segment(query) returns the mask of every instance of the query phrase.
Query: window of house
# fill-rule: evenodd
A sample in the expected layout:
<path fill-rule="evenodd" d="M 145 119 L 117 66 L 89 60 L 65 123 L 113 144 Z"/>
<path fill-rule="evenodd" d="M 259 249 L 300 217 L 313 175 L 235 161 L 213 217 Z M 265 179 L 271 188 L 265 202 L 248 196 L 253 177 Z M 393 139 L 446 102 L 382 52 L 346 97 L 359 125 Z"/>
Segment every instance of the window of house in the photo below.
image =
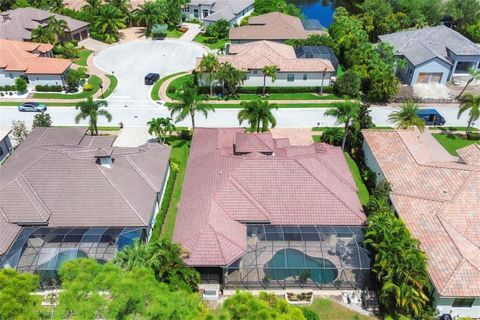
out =
<path fill-rule="evenodd" d="M 308 75 L 306 74 L 307 73 L 303 74 L 303 79 L 305 82 L 308 78 Z"/>
<path fill-rule="evenodd" d="M 287 82 L 293 82 L 295 78 L 295 75 L 293 74 L 288 74 L 287 77 Z"/>
<path fill-rule="evenodd" d="M 194 9 L 193 11 L 195 19 L 196 18 L 200 17 L 199 16 L 199 10 L 198 9 Z"/>
<path fill-rule="evenodd" d="M 257 74 L 259 72 L 257 70 L 253 70 L 253 74 Z"/>
<path fill-rule="evenodd" d="M 207 10 L 203 10 L 203 17 L 207 17 L 209 15 L 209 11 Z"/>
<path fill-rule="evenodd" d="M 473 304 L 475 299 L 465 298 L 456 298 L 453 303 L 453 306 L 451 307 L 460 308 L 468 308 L 472 307 Z"/>
<path fill-rule="evenodd" d="M 9 73 L 9 76 L 12 80 L 14 77 L 13 73 Z"/>

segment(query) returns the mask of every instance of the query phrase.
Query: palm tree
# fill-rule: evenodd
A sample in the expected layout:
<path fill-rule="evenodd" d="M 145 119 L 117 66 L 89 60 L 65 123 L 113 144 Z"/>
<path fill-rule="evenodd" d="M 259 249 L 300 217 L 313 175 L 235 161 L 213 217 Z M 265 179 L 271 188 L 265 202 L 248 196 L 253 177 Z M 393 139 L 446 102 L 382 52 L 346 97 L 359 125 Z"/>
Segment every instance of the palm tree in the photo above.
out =
<path fill-rule="evenodd" d="M 394 123 L 397 129 L 401 129 L 418 128 L 422 133 L 425 128 L 425 122 L 419 117 L 417 113 L 418 113 L 419 109 L 416 103 L 410 100 L 401 105 L 397 110 L 391 113 L 388 118 L 390 122 Z"/>
<path fill-rule="evenodd" d="M 468 68 L 468 73 L 469 73 L 471 77 L 466 83 L 464 87 L 458 96 L 456 97 L 457 99 L 461 97 L 467 88 L 475 79 L 480 80 L 480 69 L 476 70 L 472 68 Z"/>
<path fill-rule="evenodd" d="M 47 27 L 45 27 L 39 26 L 33 30 L 32 31 L 31 35 L 32 39 L 32 42 L 44 43 L 51 44 L 55 43 L 55 36 L 53 32 Z"/>
<path fill-rule="evenodd" d="M 80 102 L 76 105 L 75 109 L 81 111 L 76 115 L 75 120 L 78 125 L 81 119 L 89 119 L 89 128 L 91 135 L 98 135 L 97 119 L 100 115 L 106 117 L 109 122 L 112 120 L 112 116 L 109 112 L 105 110 L 99 108 L 106 108 L 108 105 L 107 101 L 103 100 L 99 100 L 93 101 L 92 97 L 88 97 L 86 101 Z"/>
<path fill-rule="evenodd" d="M 157 24 L 163 23 L 166 19 L 165 15 L 165 11 L 161 9 L 160 3 L 154 1 L 152 2 L 146 2 L 142 5 L 140 5 L 135 14 L 136 19 L 138 24 L 144 24 L 146 27 L 146 34 L 149 35 L 153 26 Z"/>
<path fill-rule="evenodd" d="M 197 87 L 195 87 L 193 83 L 188 82 L 183 85 L 183 89 L 180 96 L 181 104 L 175 104 L 170 107 L 171 115 L 177 114 L 175 121 L 177 122 L 184 120 L 190 114 L 192 124 L 192 128 L 195 128 L 195 116 L 196 112 L 200 112 L 206 117 L 208 116 L 208 112 L 214 111 L 214 107 L 212 105 L 204 103 L 206 97 L 202 95 L 198 94 Z"/>
<path fill-rule="evenodd" d="M 132 7 L 130 1 L 126 0 L 106 0 L 106 3 L 110 5 L 119 9 L 122 13 L 124 17 L 129 17 Z"/>
<path fill-rule="evenodd" d="M 82 11 L 85 11 L 90 13 L 91 15 L 96 16 L 98 15 L 98 10 L 102 5 L 102 0 L 86 0 L 86 2 L 85 6 L 82 7 Z"/>
<path fill-rule="evenodd" d="M 213 53 L 208 53 L 207 55 L 203 56 L 199 65 L 200 73 L 201 77 L 205 72 L 205 75 L 210 87 L 210 96 L 213 96 L 213 83 L 216 77 L 216 74 L 220 67 L 220 64 L 218 60 L 216 55 Z"/>
<path fill-rule="evenodd" d="M 171 118 L 152 118 L 147 124 L 149 127 L 148 131 L 150 135 L 155 135 L 156 139 L 156 141 L 163 144 L 165 142 L 167 133 L 171 135 L 171 132 L 175 130 L 175 127 L 173 123 Z"/>
<path fill-rule="evenodd" d="M 325 115 L 330 116 L 336 117 L 335 125 L 344 124 L 344 133 L 342 141 L 342 150 L 345 150 L 346 139 L 348 134 L 348 129 L 352 121 L 357 118 L 360 110 L 361 104 L 354 102 L 346 102 L 342 103 L 334 104 L 334 106 L 325 111 Z"/>
<path fill-rule="evenodd" d="M 121 11 L 117 8 L 110 5 L 103 5 L 98 10 L 98 14 L 96 18 L 95 26 L 101 33 L 105 35 L 106 42 L 111 43 L 118 41 L 118 30 L 126 27 L 124 18 Z"/>
<path fill-rule="evenodd" d="M 221 63 L 220 67 L 217 73 L 217 78 L 223 82 L 224 87 L 226 87 L 230 95 L 236 95 L 237 86 L 243 82 L 245 78 L 245 72 L 236 68 L 231 64 L 227 62 Z"/>
<path fill-rule="evenodd" d="M 268 101 L 261 101 L 256 100 L 252 101 L 242 101 L 241 104 L 242 110 L 240 110 L 237 117 L 240 125 L 245 121 L 249 122 L 250 127 L 250 131 L 261 132 L 267 132 L 269 129 L 269 125 L 273 129 L 276 125 L 276 120 L 272 112 L 272 109 L 278 109 L 278 106 L 275 104 L 269 104 Z"/>
<path fill-rule="evenodd" d="M 461 118 L 460 117 L 464 112 L 468 111 L 469 113 L 469 118 L 467 127 L 466 132 L 467 137 L 474 121 L 477 121 L 480 117 L 480 95 L 476 96 L 470 93 L 466 93 L 461 99 L 461 104 L 460 104 L 458 113 L 457 118 Z"/>
<path fill-rule="evenodd" d="M 263 67 L 262 70 L 264 76 L 263 83 L 263 94 L 261 95 L 265 96 L 266 90 L 266 76 L 271 77 L 273 83 L 276 79 L 278 68 L 276 65 L 267 65 Z"/>
<path fill-rule="evenodd" d="M 52 17 L 48 23 L 48 27 L 55 37 L 55 41 L 58 42 L 63 38 L 65 37 L 65 33 L 70 30 L 66 21 L 62 19 L 58 20 L 54 17 Z"/>
<path fill-rule="evenodd" d="M 51 0 L 50 2 L 49 0 L 50 7 L 50 11 L 54 13 L 60 13 L 64 7 L 63 0 Z"/>

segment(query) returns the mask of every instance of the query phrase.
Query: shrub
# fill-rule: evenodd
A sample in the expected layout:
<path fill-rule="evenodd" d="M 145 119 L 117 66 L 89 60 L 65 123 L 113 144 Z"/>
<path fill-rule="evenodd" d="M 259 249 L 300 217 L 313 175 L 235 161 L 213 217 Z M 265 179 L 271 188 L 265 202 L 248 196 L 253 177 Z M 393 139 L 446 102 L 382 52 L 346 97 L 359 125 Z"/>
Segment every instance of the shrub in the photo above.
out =
<path fill-rule="evenodd" d="M 20 77 L 17 77 L 15 81 L 15 87 L 17 92 L 21 93 L 25 92 L 27 89 L 27 82 L 24 78 Z"/>
<path fill-rule="evenodd" d="M 228 37 L 229 32 L 230 28 L 230 24 L 224 19 L 222 19 L 212 24 L 208 25 L 205 31 L 205 36 L 213 38 L 214 40 L 227 39 Z"/>
<path fill-rule="evenodd" d="M 162 38 L 166 37 L 168 29 L 168 25 L 166 24 L 156 24 L 152 27 L 151 34 L 153 38 Z"/>
<path fill-rule="evenodd" d="M 35 88 L 36 91 L 41 92 L 61 92 L 63 91 L 63 87 L 59 85 L 36 85 Z"/>
<path fill-rule="evenodd" d="M 0 91 L 16 91 L 16 86 L 14 85 L 6 85 L 4 86 L 0 86 Z"/>
<path fill-rule="evenodd" d="M 169 86 L 167 89 L 167 93 L 173 94 L 176 93 L 177 89 L 177 88 L 173 86 Z"/>
<path fill-rule="evenodd" d="M 360 94 L 361 84 L 361 80 L 353 70 L 346 70 L 342 75 L 338 77 L 334 84 L 334 91 L 338 94 L 342 96 L 346 95 L 353 98 L 357 98 Z"/>
<path fill-rule="evenodd" d="M 93 90 L 93 85 L 92 85 L 88 83 L 87 83 L 83 85 L 83 91 L 89 91 Z"/>
<path fill-rule="evenodd" d="M 192 135 L 193 135 L 191 130 L 187 129 L 183 129 L 180 134 L 181 139 L 190 141 L 192 139 Z"/>
<path fill-rule="evenodd" d="M 303 316 L 304 316 L 306 320 L 320 320 L 320 319 L 317 314 L 313 311 L 309 309 L 304 308 L 300 309 L 302 310 Z"/>
<path fill-rule="evenodd" d="M 342 144 L 343 136 L 343 130 L 340 128 L 335 128 L 326 128 L 323 132 L 320 141 L 323 142 L 336 146 L 340 146 Z"/>
<path fill-rule="evenodd" d="M 467 136 L 467 140 L 480 140 L 480 132 L 469 132 Z"/>
<path fill-rule="evenodd" d="M 40 113 L 35 115 L 33 121 L 32 128 L 39 127 L 51 127 L 52 123 L 52 122 L 51 118 L 49 114 L 44 112 L 42 112 Z"/>
<path fill-rule="evenodd" d="M 80 68 L 74 69 L 69 69 L 66 74 L 65 79 L 68 93 L 69 92 L 73 92 L 77 91 L 78 87 L 84 84 L 87 78 L 86 69 L 87 68 L 81 67 Z"/>
<path fill-rule="evenodd" d="M 267 87 L 267 93 L 300 93 L 309 92 L 316 93 L 320 92 L 320 87 L 316 86 L 312 87 Z M 239 87 L 237 91 L 244 94 L 261 94 L 264 87 Z M 323 93 L 332 93 L 334 89 L 330 86 L 324 86 L 323 89 Z"/>

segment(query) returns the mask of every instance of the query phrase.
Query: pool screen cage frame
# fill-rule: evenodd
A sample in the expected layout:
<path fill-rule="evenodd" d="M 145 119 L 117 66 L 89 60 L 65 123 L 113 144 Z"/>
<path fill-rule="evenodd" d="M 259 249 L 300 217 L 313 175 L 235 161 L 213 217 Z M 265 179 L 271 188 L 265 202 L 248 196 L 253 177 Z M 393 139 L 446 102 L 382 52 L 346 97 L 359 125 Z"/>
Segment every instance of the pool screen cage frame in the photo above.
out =
<path fill-rule="evenodd" d="M 364 236 L 364 226 L 318 226 L 250 224 L 247 227 L 247 252 L 233 263 L 223 268 L 223 284 L 225 288 L 267 289 L 282 288 L 296 288 L 301 287 L 321 289 L 364 289 L 368 286 L 369 276 L 371 268 L 371 257 L 369 251 L 363 246 Z M 284 266 L 272 266 L 271 260 L 276 254 L 278 263 L 278 255 L 285 256 Z M 302 260 L 287 258 L 286 249 L 295 252 L 301 251 Z M 277 279 L 279 274 L 285 275 L 285 279 Z"/>
<path fill-rule="evenodd" d="M 146 227 L 85 227 L 58 228 L 44 227 L 24 227 L 6 254 L 0 258 L 0 267 L 10 267 L 15 268 L 20 272 L 27 272 L 39 274 L 42 289 L 59 287 L 58 270 L 63 262 L 77 258 L 87 257 L 95 259 L 102 264 L 114 258 L 118 250 L 122 250 L 126 245 L 133 245 L 135 239 L 145 240 L 146 236 Z"/>

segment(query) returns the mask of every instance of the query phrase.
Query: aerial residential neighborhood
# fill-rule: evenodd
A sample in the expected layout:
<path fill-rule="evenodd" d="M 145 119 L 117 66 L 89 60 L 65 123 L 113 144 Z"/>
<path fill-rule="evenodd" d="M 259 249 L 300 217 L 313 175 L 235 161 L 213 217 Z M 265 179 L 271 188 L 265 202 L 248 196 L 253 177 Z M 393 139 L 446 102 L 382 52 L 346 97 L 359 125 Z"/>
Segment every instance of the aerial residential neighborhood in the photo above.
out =
<path fill-rule="evenodd" d="M 258 319 L 331 320 L 455 320 L 480 319 L 480 0 L 352 0 L 348 1 L 250 0 L 4 0 L 0 2 L 0 319 L 131 319 L 254 320 Z"/>

